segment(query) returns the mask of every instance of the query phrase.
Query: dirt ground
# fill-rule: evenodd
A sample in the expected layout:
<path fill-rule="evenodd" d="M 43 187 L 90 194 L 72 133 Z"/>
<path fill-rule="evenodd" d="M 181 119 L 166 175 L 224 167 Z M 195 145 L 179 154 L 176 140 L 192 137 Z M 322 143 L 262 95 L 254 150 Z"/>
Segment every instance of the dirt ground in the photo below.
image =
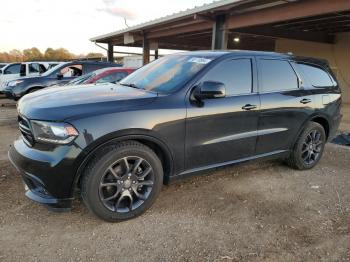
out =
<path fill-rule="evenodd" d="M 25 197 L 23 186 L 19 175 L 6 158 L 7 147 L 18 134 L 15 116 L 15 107 L 7 105 L 0 109 L 0 261 L 249 261 L 350 261 L 350 148 L 328 144 L 323 158 L 318 166 L 308 171 L 296 171 L 285 166 L 280 161 L 257 162 L 240 165 L 182 181 L 168 186 L 164 186 L 159 198 L 151 209 L 142 216 L 132 220 L 115 224 L 107 223 L 97 219 L 87 211 L 80 199 L 75 200 L 73 210 L 68 213 L 52 213 L 44 207 L 32 202 Z"/>

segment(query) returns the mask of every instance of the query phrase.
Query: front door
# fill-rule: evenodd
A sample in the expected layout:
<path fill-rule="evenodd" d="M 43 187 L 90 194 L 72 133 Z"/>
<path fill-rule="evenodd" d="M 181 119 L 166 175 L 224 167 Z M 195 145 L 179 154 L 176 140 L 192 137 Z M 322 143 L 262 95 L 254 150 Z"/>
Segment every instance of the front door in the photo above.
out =
<path fill-rule="evenodd" d="M 258 115 L 260 104 L 259 97 L 255 92 L 256 77 L 255 76 L 255 60 L 251 57 L 240 57 L 238 58 L 233 58 L 223 61 L 216 65 L 210 70 L 206 74 L 197 84 L 209 81 L 222 82 L 226 88 L 226 97 L 215 99 L 208 99 L 204 100 L 202 106 L 193 105 L 188 101 L 187 107 L 185 160 L 185 165 L 187 170 L 198 168 L 204 168 L 210 165 L 221 164 L 254 155 L 258 122 Z"/>

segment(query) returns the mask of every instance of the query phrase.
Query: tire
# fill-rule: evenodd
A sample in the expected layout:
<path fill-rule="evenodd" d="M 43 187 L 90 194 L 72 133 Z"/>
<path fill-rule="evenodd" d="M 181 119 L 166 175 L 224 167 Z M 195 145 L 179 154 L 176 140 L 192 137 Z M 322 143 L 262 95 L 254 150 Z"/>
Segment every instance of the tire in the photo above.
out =
<path fill-rule="evenodd" d="M 130 140 L 113 145 L 107 146 L 97 153 L 93 160 L 89 163 L 83 175 L 82 180 L 81 192 L 84 203 L 91 212 L 103 220 L 110 222 L 116 222 L 133 218 L 142 214 L 153 204 L 160 192 L 163 182 L 163 170 L 161 162 L 155 153 L 148 147 L 138 142 Z"/>
<path fill-rule="evenodd" d="M 319 124 L 315 122 L 309 122 L 301 133 L 297 140 L 287 161 L 288 165 L 296 169 L 301 170 L 311 169 L 318 163 L 321 158 L 323 154 L 324 148 L 326 141 L 326 136 L 324 128 Z"/>

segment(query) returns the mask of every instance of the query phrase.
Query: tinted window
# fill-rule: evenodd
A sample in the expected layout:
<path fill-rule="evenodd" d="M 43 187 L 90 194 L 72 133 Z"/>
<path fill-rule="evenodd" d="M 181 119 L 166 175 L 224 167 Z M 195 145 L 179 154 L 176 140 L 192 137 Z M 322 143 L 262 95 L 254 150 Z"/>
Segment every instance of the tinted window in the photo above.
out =
<path fill-rule="evenodd" d="M 207 81 L 213 81 L 225 83 L 224 84 L 226 88 L 226 93 L 228 96 L 231 95 L 244 94 L 251 93 L 252 87 L 252 68 L 250 59 L 233 59 L 235 60 L 230 60 L 222 62 L 217 65 L 213 68 L 206 74 L 202 80 L 202 82 Z"/>
<path fill-rule="evenodd" d="M 318 87 L 333 86 L 333 83 L 328 73 L 323 70 L 320 68 L 315 66 L 304 64 L 299 64 L 299 66 L 302 70 L 305 76 L 310 82 L 313 86 Z"/>
<path fill-rule="evenodd" d="M 65 67 L 60 70 L 60 74 L 62 74 L 64 78 L 67 77 L 74 77 L 81 76 L 82 74 L 82 65 L 70 65 Z"/>
<path fill-rule="evenodd" d="M 29 64 L 29 73 L 39 73 L 39 64 L 35 63 L 31 64 Z"/>
<path fill-rule="evenodd" d="M 47 71 L 46 67 L 42 64 L 39 64 L 39 71 L 41 74 Z"/>
<path fill-rule="evenodd" d="M 4 73 L 7 74 L 19 74 L 20 72 L 20 70 L 21 64 L 14 64 L 16 65 L 12 65 L 7 68 L 6 69 Z"/>
<path fill-rule="evenodd" d="M 298 88 L 298 79 L 294 71 L 289 62 L 280 60 L 260 60 L 260 92 L 270 92 L 288 90 L 294 90 Z"/>
<path fill-rule="evenodd" d="M 180 88 L 196 74 L 216 57 L 215 55 L 202 55 L 199 53 L 195 55 L 188 55 L 184 54 L 176 55 L 170 55 L 160 58 L 137 70 L 123 79 L 119 84 L 126 85 L 131 85 L 138 88 L 161 93 L 170 93 Z"/>
<path fill-rule="evenodd" d="M 84 69 L 85 73 L 89 73 L 93 71 L 97 70 L 103 67 L 103 65 L 89 64 L 85 65 L 84 64 Z"/>

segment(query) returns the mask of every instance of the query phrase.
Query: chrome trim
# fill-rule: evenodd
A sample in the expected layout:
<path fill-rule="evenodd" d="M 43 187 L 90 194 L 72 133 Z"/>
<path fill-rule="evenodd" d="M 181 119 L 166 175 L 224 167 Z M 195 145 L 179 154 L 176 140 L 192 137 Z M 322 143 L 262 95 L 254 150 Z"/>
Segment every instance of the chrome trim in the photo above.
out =
<path fill-rule="evenodd" d="M 285 128 L 272 128 L 270 129 L 266 129 L 241 133 L 232 135 L 209 140 L 203 143 L 203 145 L 207 145 L 212 144 L 229 141 L 252 137 L 256 136 L 260 136 L 274 133 L 287 131 L 289 129 Z"/>

